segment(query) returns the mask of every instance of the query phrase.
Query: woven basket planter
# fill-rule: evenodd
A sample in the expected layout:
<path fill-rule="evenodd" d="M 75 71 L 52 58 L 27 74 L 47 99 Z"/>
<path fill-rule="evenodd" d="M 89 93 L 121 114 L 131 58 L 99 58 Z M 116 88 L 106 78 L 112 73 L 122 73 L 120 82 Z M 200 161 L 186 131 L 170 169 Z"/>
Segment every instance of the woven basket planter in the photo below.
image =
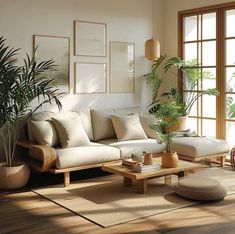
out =
<path fill-rule="evenodd" d="M 29 167 L 25 164 L 21 163 L 17 163 L 11 167 L 7 167 L 5 163 L 0 163 L 0 188 L 3 189 L 16 189 L 25 186 L 27 183 L 30 175 L 30 171 Z"/>

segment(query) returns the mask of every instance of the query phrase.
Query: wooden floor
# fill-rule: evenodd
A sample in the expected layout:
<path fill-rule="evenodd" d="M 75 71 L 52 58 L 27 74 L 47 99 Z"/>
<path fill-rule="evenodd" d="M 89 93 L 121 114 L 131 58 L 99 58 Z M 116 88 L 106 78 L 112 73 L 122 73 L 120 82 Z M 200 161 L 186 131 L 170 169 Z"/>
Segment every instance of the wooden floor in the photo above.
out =
<path fill-rule="evenodd" d="M 156 233 L 166 233 L 177 234 L 182 233 L 186 234 L 188 233 L 193 234 L 216 233 L 220 234 L 235 233 L 235 194 L 228 196 L 222 202 L 201 204 L 145 218 L 107 228 L 103 228 L 63 208 L 32 192 L 30 188 L 25 191 L 21 191 L 14 193 L 0 192 L 0 234 L 9 233 L 25 234 L 30 233 L 93 233 L 97 234 L 102 233 L 141 233 L 145 234 Z"/>

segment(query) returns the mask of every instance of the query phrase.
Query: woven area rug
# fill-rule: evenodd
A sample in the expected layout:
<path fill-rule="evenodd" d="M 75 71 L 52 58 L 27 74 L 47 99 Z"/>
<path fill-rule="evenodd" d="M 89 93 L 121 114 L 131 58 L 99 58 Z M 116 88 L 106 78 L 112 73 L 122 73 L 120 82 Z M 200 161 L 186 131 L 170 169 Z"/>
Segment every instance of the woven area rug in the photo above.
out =
<path fill-rule="evenodd" d="M 122 176 L 114 175 L 71 183 L 70 187 L 63 188 L 62 185 L 33 190 L 37 193 L 54 202 L 103 227 L 106 227 L 162 213 L 196 204 L 196 202 L 184 199 L 176 195 L 170 186 L 164 184 L 163 178 L 157 178 L 149 181 L 147 194 L 138 194 L 136 190 L 137 189 L 135 184 L 131 187 L 125 189 L 122 185 Z M 202 176 L 206 176 L 211 178 L 215 178 L 221 181 L 228 189 L 229 194 L 235 193 L 235 172 L 217 168 L 215 169 L 205 169 L 198 173 Z M 173 180 L 178 179 L 174 176 Z"/>

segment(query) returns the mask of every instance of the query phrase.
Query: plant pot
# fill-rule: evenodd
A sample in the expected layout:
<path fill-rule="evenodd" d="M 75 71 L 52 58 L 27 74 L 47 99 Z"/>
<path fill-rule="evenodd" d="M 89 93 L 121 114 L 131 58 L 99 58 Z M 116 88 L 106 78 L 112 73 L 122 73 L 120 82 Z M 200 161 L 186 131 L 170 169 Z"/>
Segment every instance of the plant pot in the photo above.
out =
<path fill-rule="evenodd" d="M 145 153 L 144 156 L 144 165 L 153 165 L 153 158 L 152 153 Z"/>
<path fill-rule="evenodd" d="M 187 129 L 187 124 L 188 116 L 179 116 L 178 118 L 178 122 L 175 124 L 169 127 L 169 131 L 171 132 L 176 131 L 181 131 Z"/>
<path fill-rule="evenodd" d="M 162 167 L 169 168 L 173 168 L 178 166 L 178 156 L 176 152 L 171 153 L 164 151 L 162 155 Z"/>
<path fill-rule="evenodd" d="M 30 171 L 29 167 L 25 164 L 19 162 L 10 167 L 6 166 L 6 163 L 0 163 L 0 188 L 3 189 L 16 189 L 25 186 L 27 183 L 30 175 Z"/>

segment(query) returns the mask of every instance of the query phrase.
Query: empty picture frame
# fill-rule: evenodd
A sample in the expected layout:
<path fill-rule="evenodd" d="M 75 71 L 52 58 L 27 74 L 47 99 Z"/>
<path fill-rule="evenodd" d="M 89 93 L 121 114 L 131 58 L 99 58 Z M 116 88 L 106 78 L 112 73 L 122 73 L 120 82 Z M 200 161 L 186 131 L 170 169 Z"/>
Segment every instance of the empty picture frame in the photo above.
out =
<path fill-rule="evenodd" d="M 74 55 L 81 56 L 96 56 L 105 57 L 106 55 L 106 24 L 102 23 L 91 22 L 83 21 L 74 21 Z"/>
<path fill-rule="evenodd" d="M 70 39 L 67 37 L 48 36 L 40 35 L 33 35 L 33 44 L 34 50 L 37 46 L 36 55 L 36 57 L 43 60 L 54 60 L 57 66 L 55 70 L 56 71 L 50 71 L 45 75 L 49 78 L 53 78 L 54 79 L 54 83 L 57 87 L 59 90 L 59 92 L 69 93 L 70 89 L 70 77 L 69 79 L 70 71 L 69 73 L 70 67 Z"/>
<path fill-rule="evenodd" d="M 75 69 L 74 67 L 75 73 L 75 92 L 76 94 L 95 93 L 106 93 L 107 91 L 107 85 L 106 87 L 107 79 L 107 67 L 106 63 L 94 63 L 76 62 L 78 63 L 74 63 Z"/>
<path fill-rule="evenodd" d="M 113 93 L 131 93 L 135 92 L 135 47 L 134 43 L 126 42 L 121 42 L 111 41 L 110 44 L 110 92 Z"/>

